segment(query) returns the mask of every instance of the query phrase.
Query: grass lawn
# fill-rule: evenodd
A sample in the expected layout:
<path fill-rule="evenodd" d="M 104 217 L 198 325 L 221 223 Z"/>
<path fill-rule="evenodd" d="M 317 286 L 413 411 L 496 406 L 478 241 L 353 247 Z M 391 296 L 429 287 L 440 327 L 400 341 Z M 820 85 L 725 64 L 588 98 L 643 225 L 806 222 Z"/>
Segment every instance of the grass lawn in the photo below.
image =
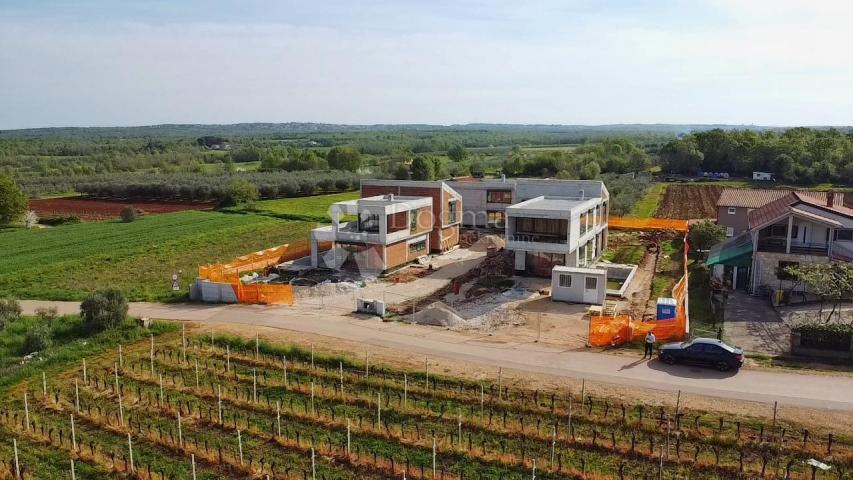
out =
<path fill-rule="evenodd" d="M 668 185 L 665 183 L 653 183 L 650 187 L 642 199 L 634 206 L 629 215 L 630 216 L 645 218 L 652 217 Z"/>

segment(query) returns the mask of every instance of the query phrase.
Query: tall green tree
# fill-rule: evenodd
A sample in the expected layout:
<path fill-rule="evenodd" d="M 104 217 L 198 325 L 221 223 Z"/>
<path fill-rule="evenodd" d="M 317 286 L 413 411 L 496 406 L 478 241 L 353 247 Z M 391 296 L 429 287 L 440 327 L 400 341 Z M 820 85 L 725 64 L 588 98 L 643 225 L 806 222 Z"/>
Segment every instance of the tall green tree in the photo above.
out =
<path fill-rule="evenodd" d="M 0 175 L 0 225 L 8 224 L 16 220 L 22 216 L 26 210 L 27 206 L 27 197 L 10 177 L 4 175 Z"/>
<path fill-rule="evenodd" d="M 463 146 L 459 144 L 455 144 L 447 151 L 447 155 L 452 161 L 457 162 L 464 162 L 468 157 L 468 152 Z"/>
<path fill-rule="evenodd" d="M 706 250 L 725 239 L 725 228 L 711 221 L 704 221 L 693 225 L 690 229 L 688 236 L 688 240 L 692 249 L 701 250 Z"/>
<path fill-rule="evenodd" d="M 433 180 L 435 176 L 435 168 L 433 162 L 429 157 L 419 156 L 413 160 L 411 167 L 411 176 L 413 180 Z"/>
<path fill-rule="evenodd" d="M 362 162 L 360 154 L 357 150 L 349 146 L 336 146 L 328 151 L 326 158 L 329 168 L 336 170 L 345 170 L 355 172 L 361 167 Z"/>

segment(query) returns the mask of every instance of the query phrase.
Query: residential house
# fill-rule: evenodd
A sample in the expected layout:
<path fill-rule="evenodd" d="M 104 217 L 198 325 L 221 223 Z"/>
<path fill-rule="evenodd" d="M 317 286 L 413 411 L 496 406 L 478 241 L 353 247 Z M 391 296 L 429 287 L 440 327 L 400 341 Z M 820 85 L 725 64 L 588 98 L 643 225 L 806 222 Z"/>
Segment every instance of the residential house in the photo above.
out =
<path fill-rule="evenodd" d="M 548 196 L 578 198 L 600 198 L 604 209 L 605 218 L 609 200 L 609 194 L 601 181 L 591 180 L 531 179 L 523 178 L 509 179 L 503 177 L 499 179 L 476 179 L 454 180 L 445 182 L 462 196 L 463 204 L 462 224 L 467 227 L 490 228 L 504 230 L 506 223 L 506 209 L 510 206 L 540 196 Z"/>
<path fill-rule="evenodd" d="M 789 194 L 792 190 L 780 189 L 762 189 L 724 188 L 717 202 L 717 223 L 726 228 L 726 237 L 734 237 L 747 230 L 749 225 L 748 216 L 751 211 L 764 206 Z M 801 195 L 807 196 L 821 202 L 826 202 L 826 192 L 806 191 L 799 191 Z M 836 204 L 844 205 L 844 193 L 834 193 L 834 200 Z"/>
<path fill-rule="evenodd" d="M 429 196 L 401 196 L 388 194 L 335 203 L 330 207 L 332 225 L 314 229 L 311 233 L 311 265 L 315 267 L 342 268 L 353 267 L 366 272 L 383 272 L 412 261 L 428 253 L 432 247 L 433 219 L 433 198 Z M 325 252 L 320 252 L 320 242 L 332 242 L 332 248 Z M 355 220 L 342 222 L 342 216 L 352 216 Z"/>
<path fill-rule="evenodd" d="M 794 283 L 785 267 L 806 263 L 825 263 L 835 261 L 853 261 L 853 210 L 840 203 L 843 199 L 840 194 L 829 192 L 818 194 L 814 192 L 786 192 L 785 195 L 762 206 L 748 211 L 746 229 L 738 235 L 715 246 L 709 253 L 708 265 L 714 265 L 714 275 L 737 288 L 760 294 L 775 289 L 798 289 L 806 292 L 807 286 Z"/>
<path fill-rule="evenodd" d="M 388 195 L 418 197 L 428 197 L 432 199 L 432 228 L 430 234 L 430 251 L 438 253 L 446 251 L 458 245 L 459 239 L 459 229 L 462 222 L 462 211 L 464 204 L 462 196 L 445 182 L 439 181 L 370 180 L 361 180 L 361 197 L 368 197 L 380 195 Z"/>
<path fill-rule="evenodd" d="M 542 195 L 510 206 L 506 209 L 507 221 L 505 229 L 506 248 L 515 252 L 515 270 L 539 276 L 550 276 L 554 266 L 587 267 L 597 262 L 606 246 L 607 238 L 607 218 L 602 199 L 565 196 L 548 196 Z"/>

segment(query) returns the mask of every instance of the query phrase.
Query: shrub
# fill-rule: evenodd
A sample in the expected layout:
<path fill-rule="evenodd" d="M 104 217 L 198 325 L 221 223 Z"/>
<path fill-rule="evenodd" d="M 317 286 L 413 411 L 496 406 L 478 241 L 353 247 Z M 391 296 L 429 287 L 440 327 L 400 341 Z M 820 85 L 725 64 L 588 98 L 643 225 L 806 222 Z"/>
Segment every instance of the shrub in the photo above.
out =
<path fill-rule="evenodd" d="M 122 222 L 126 223 L 130 223 L 134 221 L 138 218 L 138 211 L 132 206 L 126 206 L 121 210 L 120 215 Z"/>
<path fill-rule="evenodd" d="M 45 323 L 52 323 L 58 316 L 58 309 L 55 307 L 40 307 L 35 310 L 36 317 L 42 322 Z"/>
<path fill-rule="evenodd" d="M 39 223 L 50 226 L 56 226 L 68 224 L 74 224 L 81 223 L 80 217 L 73 215 L 66 216 L 58 216 L 43 218 L 40 219 Z"/>
<path fill-rule="evenodd" d="M 21 351 L 22 355 L 43 351 L 50 347 L 52 343 L 51 332 L 49 326 L 42 324 L 28 331 L 25 336 Z"/>
<path fill-rule="evenodd" d="M 23 221 L 26 228 L 34 228 L 39 222 L 39 217 L 35 211 L 29 210 L 24 214 Z"/>
<path fill-rule="evenodd" d="M 16 320 L 20 317 L 22 310 L 18 301 L 14 299 L 0 299 L 0 328 L 2 328 Z"/>
<path fill-rule="evenodd" d="M 100 330 L 112 328 L 117 326 L 124 322 L 127 317 L 128 309 L 128 304 L 127 300 L 121 291 L 117 289 L 105 289 L 97 292 L 86 297 L 82 302 L 80 308 L 84 325 L 91 330 Z"/>
<path fill-rule="evenodd" d="M 226 197 L 223 203 L 224 205 L 231 206 L 252 203 L 259 198 L 258 188 L 254 184 L 243 178 L 235 178 L 230 181 L 227 190 Z"/>

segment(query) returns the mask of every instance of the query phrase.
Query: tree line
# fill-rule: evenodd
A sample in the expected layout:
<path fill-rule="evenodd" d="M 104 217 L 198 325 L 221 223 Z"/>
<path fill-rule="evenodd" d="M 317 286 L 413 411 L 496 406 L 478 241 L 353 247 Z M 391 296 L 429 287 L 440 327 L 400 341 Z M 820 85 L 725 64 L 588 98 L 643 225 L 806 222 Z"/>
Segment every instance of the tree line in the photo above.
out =
<path fill-rule="evenodd" d="M 853 176 L 853 133 L 843 133 L 836 129 L 791 128 L 783 132 L 770 131 L 760 132 L 749 130 L 726 130 L 718 129 L 694 133 L 668 143 L 660 150 L 660 163 L 664 172 L 694 174 L 699 171 L 726 172 L 733 176 L 751 176 L 753 171 L 771 172 L 778 181 L 806 184 L 825 182 L 848 183 Z"/>
<path fill-rule="evenodd" d="M 287 172 L 247 172 L 212 174 L 190 174 L 186 173 L 164 174 L 107 175 L 91 178 L 74 184 L 74 189 L 84 195 L 101 198 L 117 198 L 163 200 L 208 201 L 221 201 L 229 195 L 229 187 L 235 179 L 240 179 L 253 185 L 261 198 L 268 199 L 357 189 L 359 185 L 359 176 L 352 172 L 332 170 L 333 171 L 305 171 L 298 174 Z"/>

